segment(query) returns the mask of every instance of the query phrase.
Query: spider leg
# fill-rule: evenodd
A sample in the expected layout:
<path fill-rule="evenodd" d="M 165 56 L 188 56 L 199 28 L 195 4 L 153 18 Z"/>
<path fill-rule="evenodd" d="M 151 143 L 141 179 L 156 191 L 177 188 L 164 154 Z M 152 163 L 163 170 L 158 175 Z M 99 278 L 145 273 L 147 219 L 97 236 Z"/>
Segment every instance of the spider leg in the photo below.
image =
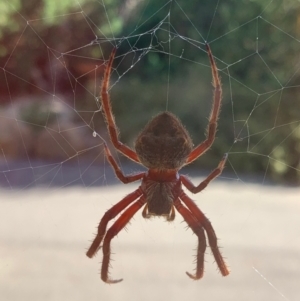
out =
<path fill-rule="evenodd" d="M 217 126 L 217 121 L 219 116 L 222 97 L 222 91 L 220 79 L 218 74 L 218 70 L 210 48 L 208 44 L 206 44 L 207 51 L 209 58 L 212 71 L 213 82 L 214 92 L 214 98 L 208 126 L 207 131 L 207 138 L 201 143 L 192 150 L 186 161 L 186 165 L 190 163 L 196 159 L 208 150 L 211 146 L 215 138 Z"/>
<path fill-rule="evenodd" d="M 197 280 L 203 277 L 204 271 L 204 258 L 206 247 L 206 239 L 204 231 L 202 226 L 199 222 L 193 215 L 181 202 L 179 198 L 174 201 L 174 205 L 178 212 L 181 214 L 188 225 L 198 237 L 198 245 L 196 259 L 197 264 L 196 267 L 196 273 L 197 274 L 193 275 L 188 272 L 185 273 L 191 278 L 195 280 Z"/>
<path fill-rule="evenodd" d="M 142 190 L 138 189 L 136 190 L 125 197 L 119 202 L 116 204 L 105 213 L 100 222 L 98 227 L 98 231 L 96 236 L 90 247 L 86 253 L 86 255 L 90 258 L 91 258 L 96 254 L 100 247 L 100 245 L 104 237 L 106 232 L 106 228 L 109 221 L 114 218 L 123 210 L 139 197 L 142 195 Z"/>
<path fill-rule="evenodd" d="M 101 97 L 103 110 L 105 118 L 107 122 L 107 125 L 110 137 L 113 144 L 117 150 L 135 162 L 140 163 L 140 162 L 135 151 L 130 148 L 119 141 L 118 136 L 118 129 L 116 125 L 112 111 L 108 89 L 110 77 L 112 66 L 116 51 L 116 48 L 114 48 L 110 56 L 108 64 L 105 70 L 104 77 L 102 84 L 101 91 Z"/>
<path fill-rule="evenodd" d="M 229 155 L 225 154 L 222 159 L 218 165 L 218 167 L 211 172 L 204 181 L 203 181 L 197 186 L 194 185 L 186 176 L 182 175 L 180 175 L 180 179 L 182 183 L 189 191 L 193 193 L 197 193 L 205 189 L 210 182 L 221 174 L 224 168 L 228 156 Z"/>
<path fill-rule="evenodd" d="M 229 274 L 229 270 L 219 250 L 217 239 L 216 235 L 211 223 L 210 222 L 204 214 L 188 196 L 182 191 L 179 196 L 180 198 L 188 208 L 196 219 L 199 221 L 205 230 L 207 234 L 210 247 L 217 264 L 220 271 L 223 276 L 227 276 Z"/>
<path fill-rule="evenodd" d="M 112 238 L 118 234 L 126 225 L 134 215 L 146 202 L 146 201 L 143 196 L 142 196 L 134 203 L 121 214 L 121 215 L 111 227 L 107 232 L 105 238 L 104 237 L 103 250 L 103 259 L 101 271 L 101 278 L 104 282 L 109 283 L 117 283 L 123 280 L 124 279 L 112 280 L 114 279 L 109 279 L 108 274 L 109 265 L 110 261 L 110 253 L 111 255 L 110 245 Z"/>
<path fill-rule="evenodd" d="M 111 154 L 111 153 L 106 143 L 104 143 L 104 148 L 106 156 L 111 166 L 112 166 L 117 177 L 121 182 L 125 184 L 136 181 L 144 177 L 145 173 L 146 172 L 143 172 L 135 174 L 125 176 L 118 165 L 116 161 Z"/>

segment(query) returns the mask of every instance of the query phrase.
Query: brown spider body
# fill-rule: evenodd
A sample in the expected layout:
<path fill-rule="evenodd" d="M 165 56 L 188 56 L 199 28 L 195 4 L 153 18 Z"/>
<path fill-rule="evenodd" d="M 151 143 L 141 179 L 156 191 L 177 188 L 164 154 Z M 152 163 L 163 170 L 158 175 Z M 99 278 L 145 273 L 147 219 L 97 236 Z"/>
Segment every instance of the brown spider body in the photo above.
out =
<path fill-rule="evenodd" d="M 125 183 L 141 180 L 141 185 L 134 191 L 125 197 L 106 212 L 99 223 L 97 234 L 86 254 L 90 258 L 94 256 L 101 247 L 102 240 L 103 260 L 101 270 L 101 279 L 107 283 L 117 283 L 123 279 L 113 280 L 108 277 L 111 252 L 110 244 L 112 239 L 122 230 L 139 209 L 143 208 L 142 214 L 145 219 L 154 216 L 164 216 L 169 222 L 175 219 L 175 208 L 198 238 L 198 245 L 196 257 L 196 271 L 195 276 L 187 272 L 188 277 L 196 280 L 202 278 L 204 271 L 204 256 L 206 248 L 206 235 L 215 260 L 222 275 L 228 275 L 229 271 L 219 250 L 216 234 L 210 222 L 189 196 L 183 191 L 182 185 L 194 194 L 201 191 L 215 178 L 220 175 L 225 165 L 227 153 L 222 159 L 214 170 L 197 187 L 185 176 L 178 173 L 179 169 L 195 160 L 206 152 L 211 146 L 215 137 L 222 96 L 221 84 L 219 79 L 216 65 L 208 45 L 206 44 L 207 51 L 212 69 L 214 92 L 214 98 L 207 131 L 207 138 L 194 148 L 189 134 L 176 116 L 168 112 L 163 112 L 159 114 L 150 121 L 137 137 L 135 145 L 135 151 L 118 140 L 118 132 L 113 115 L 108 92 L 109 80 L 116 49 L 113 50 L 106 68 L 101 90 L 102 105 L 111 140 L 116 149 L 130 159 L 147 167 L 149 171 L 125 176 L 104 142 L 104 148 L 107 158 L 119 180 Z M 108 223 L 117 216 L 119 217 L 107 231 Z"/>
<path fill-rule="evenodd" d="M 168 221 L 173 220 L 175 216 L 172 211 L 173 205 L 173 200 L 178 197 L 181 186 L 177 170 L 181 168 L 185 163 L 188 156 L 192 150 L 193 144 L 189 134 L 180 121 L 175 115 L 169 112 L 162 112 L 153 118 L 140 133 L 136 139 L 135 148 L 137 155 L 140 161 L 145 167 L 149 168 L 149 172 L 141 184 L 141 188 L 144 193 L 147 203 L 142 215 L 146 218 L 153 216 L 165 216 Z"/>
<path fill-rule="evenodd" d="M 188 132 L 186 130 L 178 118 L 170 112 L 162 112 L 156 116 L 149 122 L 136 139 L 135 148 L 138 157 L 141 163 L 146 167 L 150 169 L 160 169 L 164 170 L 175 169 L 180 169 L 185 163 L 188 156 L 192 150 L 193 144 Z"/>
<path fill-rule="evenodd" d="M 149 170 L 148 174 L 144 178 L 141 185 L 141 190 L 142 190 L 146 200 L 146 206 L 144 207 L 143 216 L 144 218 L 148 218 L 152 216 L 164 216 L 169 221 L 173 220 L 175 216 L 173 210 L 173 203 L 174 199 L 178 198 L 181 186 L 178 173 L 175 171 L 170 172 L 162 170 Z"/>

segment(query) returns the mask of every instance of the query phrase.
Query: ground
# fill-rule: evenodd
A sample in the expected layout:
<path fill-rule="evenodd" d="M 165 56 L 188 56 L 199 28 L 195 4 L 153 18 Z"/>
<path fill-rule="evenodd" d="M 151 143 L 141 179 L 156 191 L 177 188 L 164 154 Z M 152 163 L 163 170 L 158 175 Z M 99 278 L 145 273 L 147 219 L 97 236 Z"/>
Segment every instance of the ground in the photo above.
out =
<path fill-rule="evenodd" d="M 110 300 L 177 301 L 190 300 L 223 301 L 246 300 L 265 301 L 298 300 L 300 293 L 299 281 L 300 277 L 300 241 L 299 237 L 300 221 L 299 214 L 300 210 L 299 189 L 239 183 L 216 180 L 203 192 L 192 197 L 210 219 L 218 236 L 222 252 L 231 270 L 231 274 L 223 278 L 219 272 L 209 249 L 207 249 L 205 275 L 201 281 L 193 281 L 186 276 L 185 271 L 193 272 L 196 238 L 183 222 L 178 213 L 174 223 L 168 223 L 159 218 L 144 220 L 138 212 L 130 225 L 113 240 L 113 257 L 111 275 L 114 279 L 123 278 L 124 282 L 113 285 L 107 285 L 100 280 L 99 271 L 102 256 L 101 252 L 93 259 L 86 258 L 85 252 L 96 230 L 97 225 L 101 217 L 108 208 L 137 187 L 137 184 L 108 186 L 91 188 L 75 187 L 63 189 L 34 189 L 10 192 L 6 190 L 0 190 L 0 290 L 1 300 L 7 301 L 28 300 L 58 301 L 63 300 Z M 197 183 L 201 180 L 193 178 L 193 182 Z"/>

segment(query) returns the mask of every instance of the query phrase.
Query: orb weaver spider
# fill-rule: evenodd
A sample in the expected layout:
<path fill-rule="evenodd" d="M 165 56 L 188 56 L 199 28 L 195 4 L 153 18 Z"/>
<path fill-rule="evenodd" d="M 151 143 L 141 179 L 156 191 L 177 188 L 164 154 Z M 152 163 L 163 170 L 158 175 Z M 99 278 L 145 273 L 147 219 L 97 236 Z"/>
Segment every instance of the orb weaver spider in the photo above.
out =
<path fill-rule="evenodd" d="M 207 244 L 205 233 L 206 232 L 209 244 L 218 267 L 223 276 L 227 276 L 229 271 L 219 249 L 215 232 L 209 220 L 188 195 L 182 190 L 182 185 L 195 194 L 201 191 L 214 179 L 222 173 L 227 157 L 226 153 L 216 168 L 197 187 L 185 176 L 177 173 L 182 167 L 192 162 L 205 153 L 212 145 L 215 138 L 222 97 L 221 85 L 216 64 L 208 44 L 205 45 L 211 65 L 214 91 L 213 102 L 207 130 L 207 138 L 194 148 L 190 135 L 176 116 L 167 111 L 160 113 L 151 120 L 139 134 L 135 143 L 135 151 L 118 140 L 118 131 L 112 111 L 108 90 L 111 71 L 116 51 L 116 47 L 112 52 L 105 71 L 101 89 L 101 96 L 103 112 L 105 118 L 112 143 L 118 151 L 133 161 L 146 167 L 148 171 L 135 174 L 124 175 L 105 142 L 104 149 L 107 159 L 111 165 L 118 179 L 125 184 L 136 181 L 141 179 L 141 185 L 134 191 L 125 197 L 106 212 L 99 223 L 97 234 L 86 254 L 91 259 L 101 247 L 102 240 L 103 260 L 101 270 L 101 279 L 107 283 L 119 283 L 122 279 L 114 280 L 108 277 L 111 252 L 111 241 L 126 225 L 135 214 L 143 207 L 142 216 L 148 218 L 155 216 L 164 216 L 169 223 L 175 219 L 175 208 L 198 238 L 198 245 L 196 259 L 196 275 L 186 272 L 189 277 L 195 280 L 202 278 L 204 271 L 204 257 Z M 109 221 L 120 215 L 110 228 L 106 229 Z"/>

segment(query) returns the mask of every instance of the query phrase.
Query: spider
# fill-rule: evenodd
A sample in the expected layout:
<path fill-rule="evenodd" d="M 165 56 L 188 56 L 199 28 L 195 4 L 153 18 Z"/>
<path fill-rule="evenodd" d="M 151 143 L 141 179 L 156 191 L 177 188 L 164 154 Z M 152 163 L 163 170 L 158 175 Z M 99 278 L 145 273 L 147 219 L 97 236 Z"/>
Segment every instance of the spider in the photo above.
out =
<path fill-rule="evenodd" d="M 204 256 L 207 245 L 205 231 L 215 260 L 222 275 L 227 276 L 229 271 L 218 247 L 217 238 L 211 223 L 190 197 L 182 189 L 183 184 L 191 193 L 199 193 L 215 178 L 220 175 L 225 165 L 227 154 L 222 158 L 217 167 L 208 175 L 206 179 L 196 186 L 185 176 L 177 173 L 182 167 L 192 162 L 205 153 L 213 144 L 216 132 L 222 97 L 221 85 L 216 64 L 208 44 L 205 45 L 211 65 L 214 91 L 213 102 L 207 130 L 207 138 L 194 148 L 189 134 L 177 117 L 171 113 L 166 111 L 160 113 L 151 120 L 140 133 L 135 142 L 135 151 L 118 140 L 118 129 L 115 122 L 110 102 L 108 90 L 111 71 L 116 51 L 116 47 L 112 52 L 105 71 L 101 89 L 101 94 L 103 113 L 106 120 L 110 138 L 115 148 L 121 153 L 133 161 L 144 166 L 149 170 L 135 174 L 124 175 L 110 151 L 106 143 L 104 141 L 104 149 L 107 159 L 111 165 L 118 179 L 125 184 L 136 181 L 141 179 L 141 185 L 134 191 L 125 197 L 106 212 L 99 223 L 97 234 L 86 254 L 91 259 L 101 247 L 102 240 L 103 260 L 101 270 L 101 279 L 107 283 L 119 283 L 122 279 L 114 280 L 109 277 L 109 270 L 111 251 L 111 241 L 126 225 L 135 214 L 143 207 L 142 216 L 148 218 L 155 216 L 164 216 L 169 223 L 175 219 L 175 208 L 198 238 L 198 245 L 196 257 L 196 271 L 195 275 L 185 272 L 189 277 L 195 280 L 202 278 L 204 273 Z M 108 222 L 120 215 L 107 231 Z"/>

